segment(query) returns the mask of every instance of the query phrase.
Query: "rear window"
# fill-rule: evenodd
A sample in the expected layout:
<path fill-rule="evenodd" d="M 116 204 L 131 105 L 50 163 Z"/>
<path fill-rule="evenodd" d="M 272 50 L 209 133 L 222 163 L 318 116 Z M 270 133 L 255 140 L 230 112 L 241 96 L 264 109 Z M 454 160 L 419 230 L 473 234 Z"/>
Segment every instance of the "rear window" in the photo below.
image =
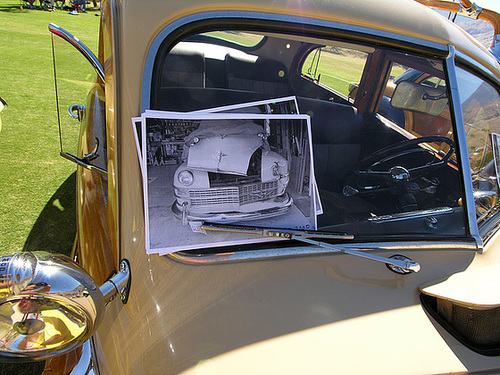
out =
<path fill-rule="evenodd" d="M 324 85 L 337 93 L 346 97 L 352 95 L 352 91 L 360 80 L 366 61 L 368 54 L 358 50 L 335 46 L 319 47 L 313 50 L 308 56 L 302 67 L 302 75 Z"/>

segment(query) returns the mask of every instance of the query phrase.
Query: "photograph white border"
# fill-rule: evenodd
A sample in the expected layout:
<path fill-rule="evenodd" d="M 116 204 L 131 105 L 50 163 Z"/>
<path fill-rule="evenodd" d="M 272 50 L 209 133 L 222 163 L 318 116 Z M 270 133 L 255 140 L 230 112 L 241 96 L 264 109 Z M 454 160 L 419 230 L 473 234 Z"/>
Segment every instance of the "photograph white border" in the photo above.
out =
<path fill-rule="evenodd" d="M 312 176 L 314 172 L 314 161 L 312 143 L 312 134 L 310 118 L 308 115 L 292 114 L 256 114 L 234 113 L 186 113 L 155 111 L 149 111 L 142 114 L 141 118 L 142 128 L 141 156 L 144 169 L 143 179 L 144 197 L 145 232 L 146 248 L 147 254 L 158 253 L 162 255 L 178 251 L 184 251 L 209 247 L 240 245 L 251 243 L 272 241 L 275 239 L 260 238 L 253 235 L 244 235 L 231 233 L 226 235 L 226 237 L 223 241 L 215 242 L 206 241 L 193 244 L 178 246 L 168 246 L 168 244 L 163 244 L 158 247 L 152 247 L 151 242 L 149 204 L 149 196 L 147 162 L 146 135 L 146 118 L 155 118 L 179 120 L 215 120 L 219 119 L 224 120 L 240 120 L 244 119 L 253 120 L 298 120 L 305 121 L 309 138 L 308 143 L 308 149 L 310 162 L 309 169 Z M 309 194 L 313 206 L 317 211 L 318 203 L 316 203 L 318 198 L 316 182 L 315 178 L 309 178 Z M 313 228 L 295 228 L 314 230 L 317 228 L 317 212 L 311 213 L 314 221 Z"/>

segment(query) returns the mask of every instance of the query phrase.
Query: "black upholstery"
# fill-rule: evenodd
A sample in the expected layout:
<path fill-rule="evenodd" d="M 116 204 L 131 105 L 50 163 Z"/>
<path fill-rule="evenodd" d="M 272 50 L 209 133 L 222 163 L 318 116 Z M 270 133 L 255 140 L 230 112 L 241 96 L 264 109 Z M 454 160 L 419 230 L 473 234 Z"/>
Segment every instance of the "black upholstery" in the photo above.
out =
<path fill-rule="evenodd" d="M 362 139 L 361 134 L 363 122 L 363 116 L 352 106 L 308 98 L 299 97 L 297 99 L 300 112 L 311 116 L 312 135 L 314 150 L 314 161 L 318 186 L 321 190 L 334 191 L 342 191 L 342 177 L 355 166 L 359 159 Z"/>
<path fill-rule="evenodd" d="M 228 85 L 229 89 L 245 90 L 250 91 L 268 93 L 275 95 L 285 95 L 290 93 L 288 82 L 288 74 L 285 65 L 277 61 L 268 59 L 257 59 L 255 62 L 247 60 L 240 59 L 227 55 L 225 61 L 226 70 Z"/>
<path fill-rule="evenodd" d="M 163 63 L 161 81 L 160 87 L 205 87 L 205 61 L 204 56 L 200 53 L 182 50 L 177 50 L 168 54 Z"/>
<path fill-rule="evenodd" d="M 189 111 L 278 97 L 293 94 L 288 84 L 289 79 L 287 69 L 281 62 L 268 59 L 237 58 L 228 54 L 224 60 L 207 59 L 202 53 L 188 49 L 176 48 L 167 55 L 164 63 L 160 88 L 154 109 L 177 111 Z M 299 112 L 309 114 L 311 118 L 315 168 L 318 186 L 322 189 L 334 192 L 341 190 L 342 178 L 359 160 L 362 141 L 361 136 L 362 116 L 353 106 L 317 99 L 298 97 Z"/>
<path fill-rule="evenodd" d="M 162 88 L 157 99 L 155 108 L 151 109 L 184 112 L 242 103 L 267 99 L 272 98 L 264 94 L 238 90 L 232 90 L 216 88 Z"/>

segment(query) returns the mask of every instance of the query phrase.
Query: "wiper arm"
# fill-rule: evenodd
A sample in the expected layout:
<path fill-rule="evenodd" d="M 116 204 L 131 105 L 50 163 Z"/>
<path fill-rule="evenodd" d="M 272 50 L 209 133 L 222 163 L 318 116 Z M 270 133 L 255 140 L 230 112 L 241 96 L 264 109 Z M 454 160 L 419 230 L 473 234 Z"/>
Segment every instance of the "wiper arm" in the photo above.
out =
<path fill-rule="evenodd" d="M 421 268 L 419 264 L 405 257 L 397 256 L 390 258 L 383 257 L 351 249 L 341 245 L 334 245 L 324 242 L 315 240 L 319 238 L 330 239 L 351 240 L 355 238 L 352 234 L 312 231 L 308 231 L 273 228 L 251 227 L 232 225 L 228 225 L 209 223 L 205 223 L 200 226 L 202 230 L 230 232 L 248 234 L 256 234 L 265 237 L 286 238 L 284 239 L 295 240 L 338 252 L 361 257 L 370 260 L 384 263 L 396 272 L 401 273 L 419 272 Z"/>

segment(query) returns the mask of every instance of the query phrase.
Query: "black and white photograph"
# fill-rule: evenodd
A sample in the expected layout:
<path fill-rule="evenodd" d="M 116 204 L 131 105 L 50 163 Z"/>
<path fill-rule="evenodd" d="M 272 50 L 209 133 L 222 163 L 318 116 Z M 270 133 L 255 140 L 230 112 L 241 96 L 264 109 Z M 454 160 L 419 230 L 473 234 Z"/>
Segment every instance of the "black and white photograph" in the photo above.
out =
<path fill-rule="evenodd" d="M 255 241 L 255 237 L 231 233 L 205 233 L 198 228 L 204 223 L 223 223 L 293 229 L 316 229 L 317 200 L 312 154 L 310 123 L 308 115 L 280 115 L 213 113 L 185 114 L 162 112 L 142 115 L 142 153 L 146 174 L 144 190 L 145 194 L 146 246 L 148 252 L 164 254 L 176 251 L 232 243 Z"/>
<path fill-rule="evenodd" d="M 295 96 L 290 96 L 288 97 L 278 98 L 252 102 L 241 103 L 189 112 L 190 114 L 213 113 L 244 113 L 267 114 L 298 114 L 299 112 L 297 101 Z M 141 170 L 144 170 L 142 155 L 142 141 L 141 137 L 142 117 L 132 117 L 132 122 L 138 155 L 141 166 Z M 146 110 L 145 113 L 148 117 L 162 116 L 166 111 Z"/>
<path fill-rule="evenodd" d="M 258 101 L 241 103 L 189 112 L 191 114 L 216 113 L 241 113 L 248 114 L 252 113 L 257 114 L 298 114 L 300 113 L 296 97 L 294 96 L 289 96 Z M 141 170 L 145 169 L 141 155 L 142 149 L 140 135 L 141 117 L 137 117 L 132 119 L 134 126 L 134 132 L 141 165 Z M 316 215 L 321 215 L 323 212 L 321 201 L 315 179 L 312 183 L 316 196 L 315 200 L 316 206 Z M 146 110 L 145 113 L 148 117 L 162 116 L 165 111 Z M 311 178 L 315 178 L 314 173 Z"/>

